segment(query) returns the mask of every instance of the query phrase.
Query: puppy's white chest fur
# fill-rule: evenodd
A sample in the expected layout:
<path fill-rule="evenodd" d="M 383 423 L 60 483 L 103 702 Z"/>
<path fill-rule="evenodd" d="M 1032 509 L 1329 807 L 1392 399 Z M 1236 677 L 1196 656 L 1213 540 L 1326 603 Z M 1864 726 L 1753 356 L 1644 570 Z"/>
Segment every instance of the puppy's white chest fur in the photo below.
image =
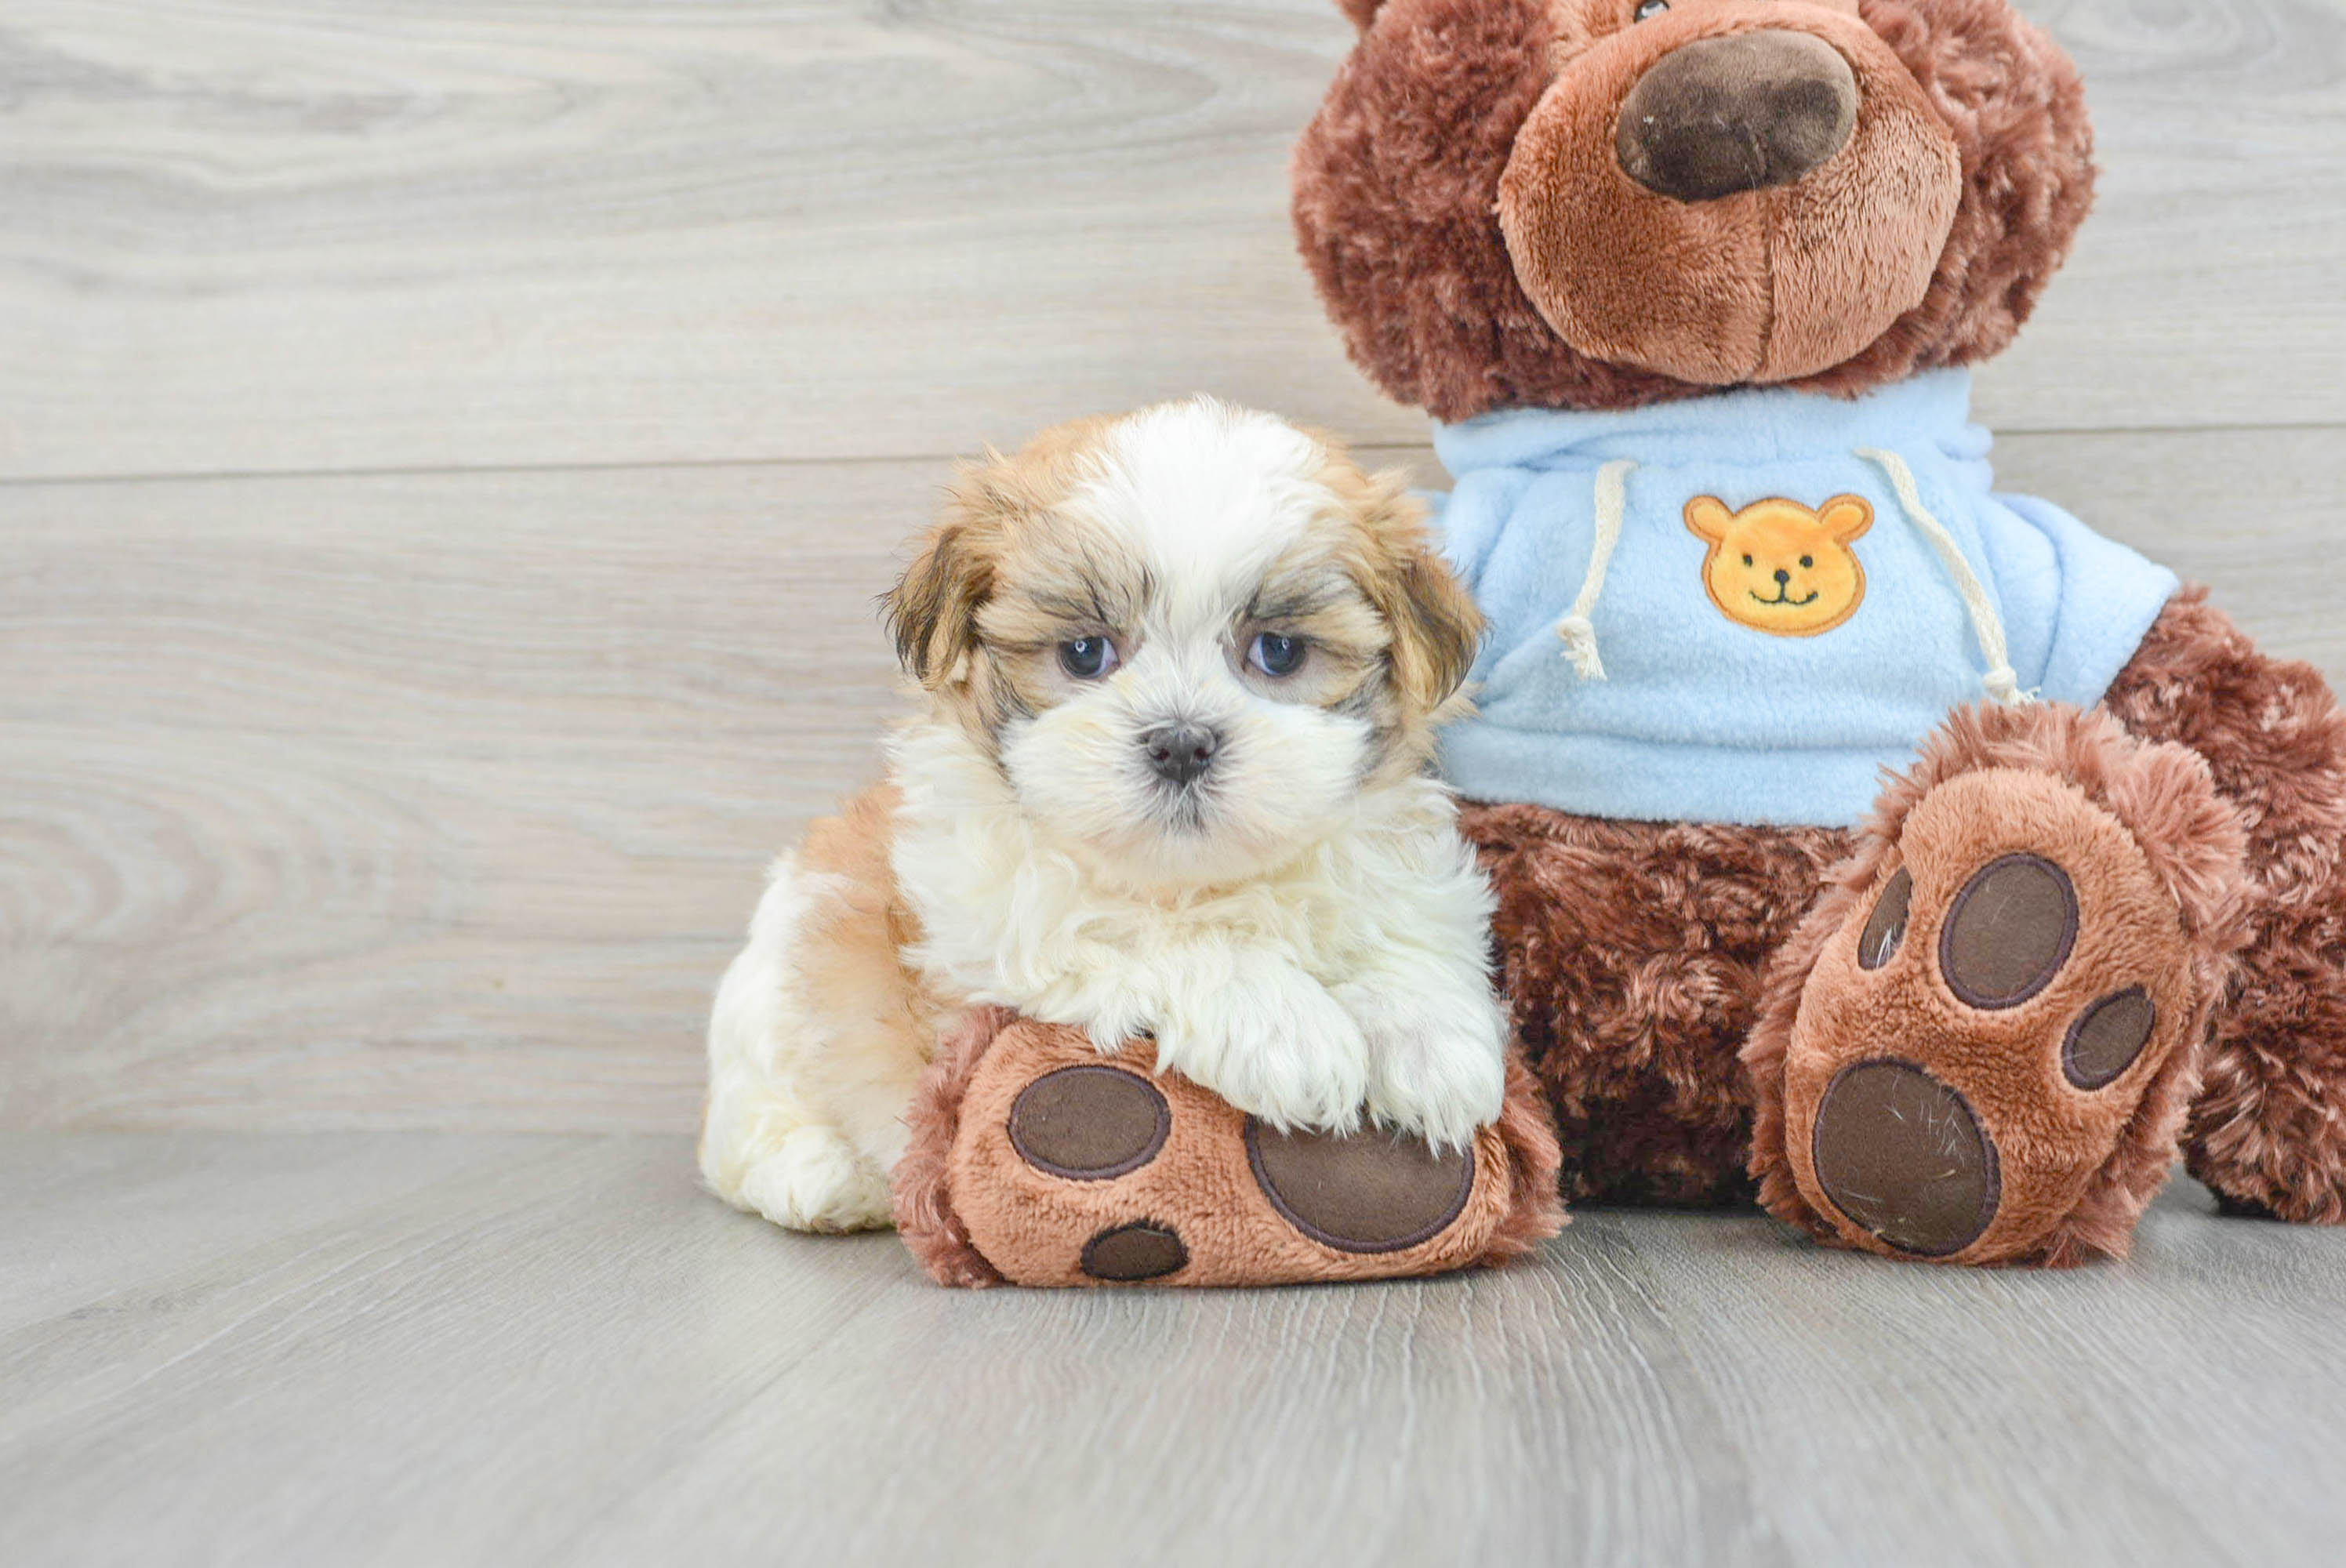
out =
<path fill-rule="evenodd" d="M 992 765 L 955 728 L 925 723 L 903 732 L 894 749 L 903 803 L 891 863 L 924 935 L 906 957 L 937 992 L 1009 1006 L 1050 1022 L 1090 1026 L 1102 1021 L 1085 1014 L 1086 998 L 1116 988 L 1121 970 L 1198 944 L 1277 944 L 1323 984 L 1343 978 L 1377 938 L 1382 888 L 1402 868 L 1388 864 L 1413 837 L 1454 843 L 1454 815 L 1437 787 L 1426 782 L 1364 799 L 1355 821 L 1289 863 L 1228 888 L 1155 889 L 1119 884 L 1076 850 L 1053 844 L 1021 812 Z"/>
<path fill-rule="evenodd" d="M 1411 1125 L 1459 1142 L 1498 1111 L 1505 1028 L 1483 969 L 1488 888 L 1456 831 L 1454 804 L 1440 785 L 1415 776 L 1362 793 L 1328 833 L 1287 861 L 1228 888 L 1156 889 L 1121 884 L 1071 849 L 1054 844 L 1025 816 L 991 759 L 955 726 L 923 722 L 899 734 L 892 751 L 903 802 L 891 859 L 900 890 L 923 932 L 903 957 L 937 994 L 1010 1006 L 1035 1018 L 1085 1027 L 1105 1052 L 1144 1032 L 1156 1035 L 1160 1064 L 1207 1083 L 1244 1108 L 1280 1125 L 1353 1125 L 1362 1112 L 1402 1112 Z"/>

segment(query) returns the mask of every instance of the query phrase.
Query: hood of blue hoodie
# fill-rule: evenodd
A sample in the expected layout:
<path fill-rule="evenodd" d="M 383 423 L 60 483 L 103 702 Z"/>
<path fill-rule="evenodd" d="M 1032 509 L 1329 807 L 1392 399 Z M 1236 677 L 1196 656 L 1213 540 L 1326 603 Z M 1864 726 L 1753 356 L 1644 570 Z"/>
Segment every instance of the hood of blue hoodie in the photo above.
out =
<path fill-rule="evenodd" d="M 1519 409 L 1436 429 L 1434 447 L 1456 483 L 1439 507 L 1445 553 L 1474 591 L 1492 628 L 1470 677 L 1479 713 L 1444 731 L 1443 773 L 1469 799 L 1535 802 L 1576 814 L 1642 820 L 1852 826 L 1870 810 L 1886 770 L 1903 769 L 1950 710 L 2004 692 L 2087 706 L 2097 703 L 2178 585 L 2173 574 L 2087 529 L 2058 506 L 1993 490 L 1988 433 L 1969 422 L 1969 373 L 1945 370 L 1846 400 L 1778 389 L 1746 390 L 1647 408 L 1587 414 Z"/>

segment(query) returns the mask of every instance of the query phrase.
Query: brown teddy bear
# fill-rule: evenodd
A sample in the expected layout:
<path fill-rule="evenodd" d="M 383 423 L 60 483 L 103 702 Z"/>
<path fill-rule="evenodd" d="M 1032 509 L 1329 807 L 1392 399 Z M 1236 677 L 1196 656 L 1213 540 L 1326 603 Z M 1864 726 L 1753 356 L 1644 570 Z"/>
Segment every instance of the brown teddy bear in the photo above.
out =
<path fill-rule="evenodd" d="M 1908 1258 L 2059 1264 L 2120 1253 L 2178 1152 L 2229 1207 L 2323 1224 L 2346 1218 L 2346 727 L 2317 671 L 2262 656 L 2202 595 L 2042 501 L 1993 492 L 1963 369 L 2009 343 L 2066 249 L 2091 195 L 2090 136 L 2075 67 L 2002 0 L 1342 0 L 1362 35 L 1297 150 L 1293 210 L 1302 249 L 1356 362 L 1394 398 L 1426 408 L 1455 481 L 1443 527 L 1494 630 L 1474 671 L 1481 709 L 1443 751 L 1502 900 L 1496 942 L 1523 1043 L 1560 1121 L 1566 1196 L 1601 1201 L 1760 1202 L 1826 1241 Z"/>

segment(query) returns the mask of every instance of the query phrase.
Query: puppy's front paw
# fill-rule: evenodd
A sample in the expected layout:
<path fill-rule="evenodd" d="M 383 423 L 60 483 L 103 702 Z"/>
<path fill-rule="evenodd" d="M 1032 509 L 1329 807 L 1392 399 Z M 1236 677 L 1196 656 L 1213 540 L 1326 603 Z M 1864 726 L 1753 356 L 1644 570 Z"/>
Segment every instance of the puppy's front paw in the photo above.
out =
<path fill-rule="evenodd" d="M 885 1227 L 892 1224 L 887 1180 L 837 1132 L 826 1126 L 802 1125 L 788 1132 L 774 1147 L 748 1163 L 736 1180 L 716 1186 L 720 1196 L 785 1228 L 805 1231 L 841 1232 Z"/>
<path fill-rule="evenodd" d="M 1355 1020 L 1316 980 L 1292 966 L 1266 963 L 1241 970 L 1230 983 L 1193 998 L 1161 1022 L 1157 1033 L 1158 1062 L 1212 1091 L 1235 1106 L 1279 1128 L 1311 1127 L 1342 1132 L 1357 1127 L 1369 1087 L 1366 1044 Z"/>
<path fill-rule="evenodd" d="M 1437 1147 L 1467 1147 L 1477 1129 L 1496 1120 L 1504 1102 L 1507 1021 L 1495 1001 L 1485 993 L 1435 991 L 1421 994 L 1358 986 L 1344 988 L 1339 994 L 1360 1025 L 1369 1051 L 1368 1106 L 1378 1121 L 1423 1136 Z"/>

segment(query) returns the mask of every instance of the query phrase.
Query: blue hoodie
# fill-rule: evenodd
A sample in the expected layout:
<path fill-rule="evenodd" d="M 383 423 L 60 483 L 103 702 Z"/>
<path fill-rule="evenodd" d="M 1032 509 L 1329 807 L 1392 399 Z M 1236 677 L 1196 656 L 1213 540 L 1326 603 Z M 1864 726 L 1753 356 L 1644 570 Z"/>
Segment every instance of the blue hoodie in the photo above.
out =
<path fill-rule="evenodd" d="M 1435 430 L 1435 449 L 1457 481 L 1440 513 L 1445 552 L 1475 594 L 1492 628 L 1470 677 L 1480 714 L 1444 731 L 1442 769 L 1463 795 L 1608 818 L 1851 827 L 1870 810 L 1886 769 L 1903 769 L 1952 708 L 1983 699 L 2096 704 L 2179 585 L 2174 575 L 2039 499 L 1992 493 L 1988 433 L 1968 422 L 1969 373 L 1946 370 L 1910 379 L 1852 401 L 1762 388 L 1610 413 L 1507 411 Z"/>

